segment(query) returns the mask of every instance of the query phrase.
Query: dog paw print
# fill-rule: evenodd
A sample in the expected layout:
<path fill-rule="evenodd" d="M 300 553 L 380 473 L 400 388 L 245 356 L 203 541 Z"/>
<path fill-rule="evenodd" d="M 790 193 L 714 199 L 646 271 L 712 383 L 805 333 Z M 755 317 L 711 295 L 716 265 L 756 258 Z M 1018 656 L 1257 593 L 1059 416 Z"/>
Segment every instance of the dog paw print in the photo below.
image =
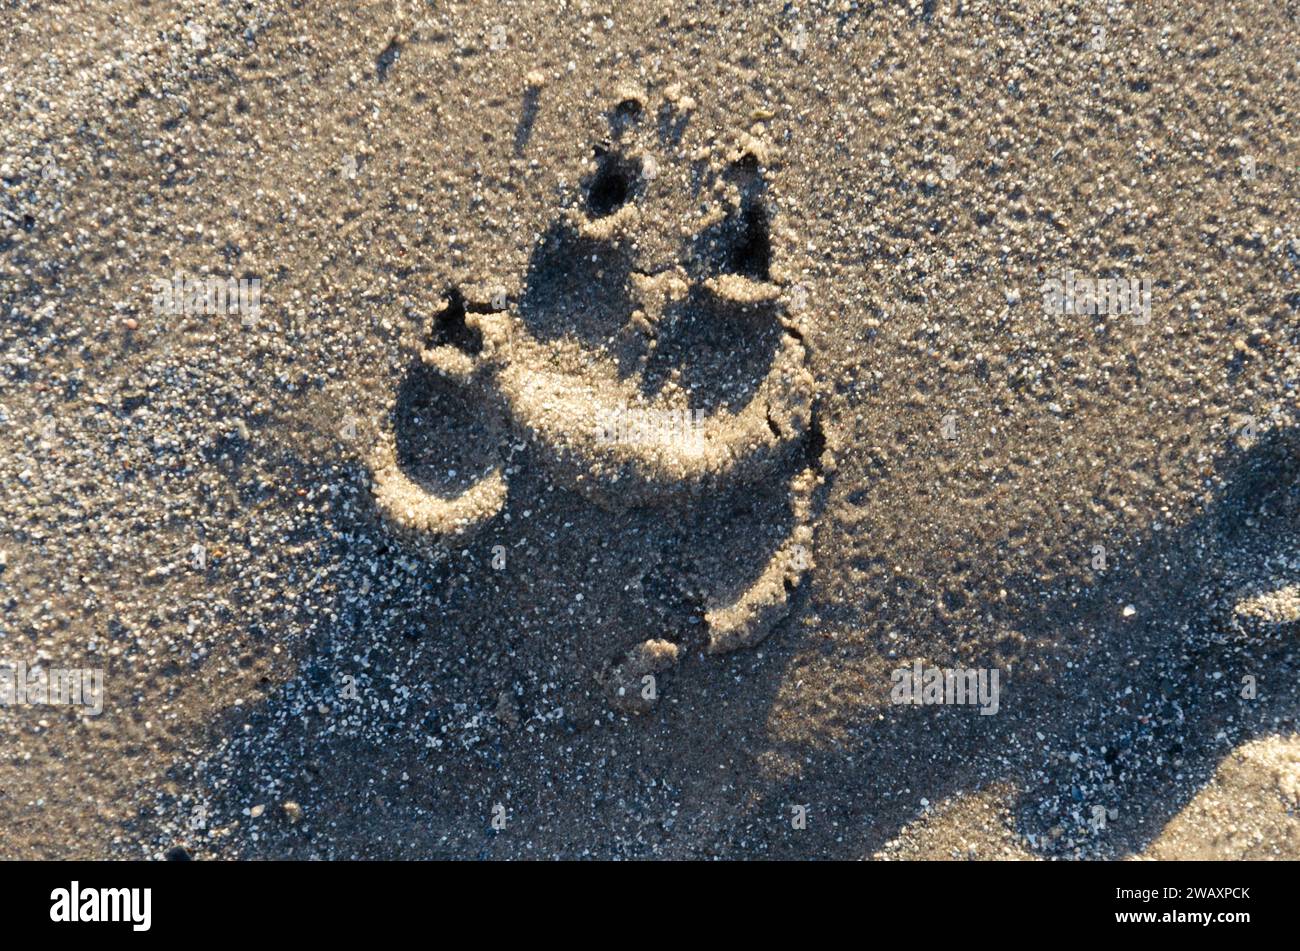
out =
<path fill-rule="evenodd" d="M 762 144 L 746 135 L 730 146 L 680 162 L 673 151 L 661 156 L 671 124 L 653 122 L 643 101 L 628 98 L 611 112 L 612 136 L 595 146 L 589 174 L 540 239 L 514 292 L 489 284 L 446 292 L 420 355 L 419 386 L 439 387 L 440 399 L 415 401 L 422 406 L 470 405 L 475 422 L 454 433 L 448 411 L 400 412 L 372 457 L 374 494 L 380 511 L 396 527 L 450 542 L 464 541 L 511 506 L 507 445 L 527 444 L 527 465 L 544 467 L 550 480 L 608 511 L 663 510 L 689 530 L 691 509 L 716 498 L 731 499 L 725 529 L 739 533 L 731 551 L 720 551 L 712 537 L 692 541 L 707 648 L 714 654 L 756 644 L 788 612 L 790 596 L 812 566 L 812 499 L 820 480 L 821 434 L 813 415 L 816 389 L 804 338 L 813 314 L 803 288 L 793 285 L 781 268 L 770 180 L 775 165 Z M 782 509 L 782 536 L 745 552 L 745 517 L 768 519 L 761 498 Z M 452 487 L 420 478 L 420 459 L 435 444 L 460 456 L 446 467 L 461 481 Z M 642 675 L 641 655 L 663 658 L 676 652 L 638 646 L 622 668 Z M 761 557 L 733 582 L 724 579 L 723 561 Z"/>

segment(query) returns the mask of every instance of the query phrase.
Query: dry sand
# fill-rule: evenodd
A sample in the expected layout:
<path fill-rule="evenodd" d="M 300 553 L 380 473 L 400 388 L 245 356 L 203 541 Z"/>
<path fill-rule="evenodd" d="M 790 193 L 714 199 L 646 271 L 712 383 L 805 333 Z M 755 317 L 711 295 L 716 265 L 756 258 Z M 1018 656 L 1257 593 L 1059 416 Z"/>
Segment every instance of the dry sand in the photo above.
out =
<path fill-rule="evenodd" d="M 0 36 L 0 664 L 104 670 L 104 712 L 47 704 L 0 707 L 0 857 L 473 857 L 1296 858 L 1300 598 L 1300 190 L 1300 26 L 1294 5 L 1255 3 L 477 3 L 98 0 L 10 5 Z M 917 662 L 999 672 L 999 710 L 891 704 L 891 671 Z M 1150 281 L 1150 315 L 1044 313 L 1041 285 L 1066 274 Z M 261 281 L 258 316 L 159 313 L 154 284 L 177 276 Z M 626 404 L 636 422 L 631 440 L 601 430 Z"/>

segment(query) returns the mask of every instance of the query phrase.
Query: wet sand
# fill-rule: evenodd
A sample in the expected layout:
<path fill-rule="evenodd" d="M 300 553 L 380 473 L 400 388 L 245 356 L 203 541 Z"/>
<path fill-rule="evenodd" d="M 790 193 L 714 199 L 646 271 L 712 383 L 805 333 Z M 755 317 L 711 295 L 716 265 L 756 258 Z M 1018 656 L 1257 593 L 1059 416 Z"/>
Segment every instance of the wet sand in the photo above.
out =
<path fill-rule="evenodd" d="M 278 857 L 1296 858 L 1300 509 L 1297 23 L 1269 4 L 828 3 L 808 5 L 357 3 L 99 3 L 80 8 L 25 3 L 0 30 L 0 663 L 104 672 L 104 712 L 40 703 L 0 709 L 0 857 Z M 892 702 L 895 670 L 922 667 L 999 672 L 999 707 Z M 158 307 L 159 282 L 258 281 L 258 313 Z M 1149 290 L 1149 311 L 1101 312 L 1078 283 L 1117 279 Z M 1054 306 L 1048 282 L 1069 283 L 1076 307 Z"/>

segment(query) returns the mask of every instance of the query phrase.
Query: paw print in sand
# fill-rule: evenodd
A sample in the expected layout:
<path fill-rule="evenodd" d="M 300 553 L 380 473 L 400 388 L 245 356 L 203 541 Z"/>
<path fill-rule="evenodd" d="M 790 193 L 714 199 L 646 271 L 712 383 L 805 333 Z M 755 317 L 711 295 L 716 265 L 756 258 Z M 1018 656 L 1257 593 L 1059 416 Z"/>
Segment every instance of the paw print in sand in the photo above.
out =
<path fill-rule="evenodd" d="M 527 466 L 543 466 L 550 481 L 613 513 L 644 509 L 678 530 L 683 544 L 644 579 L 645 586 L 666 585 L 695 608 L 709 654 L 758 643 L 789 610 L 789 599 L 812 565 L 812 499 L 820 480 L 821 433 L 814 418 L 815 381 L 807 363 L 807 297 L 778 267 L 769 179 L 775 166 L 763 143 L 749 137 L 684 163 L 657 153 L 674 135 L 665 104 L 656 129 L 643 102 L 631 96 L 611 111 L 612 136 L 597 146 L 589 175 L 534 248 L 526 275 L 514 294 L 495 287 L 452 289 L 442 300 L 426 345 L 420 348 L 421 373 L 437 380 L 443 395 L 436 410 L 395 421 L 371 459 L 375 501 L 391 525 L 450 543 L 463 542 L 509 507 L 511 490 L 505 448 L 511 441 L 527 445 Z M 649 706 L 643 679 L 676 663 L 682 644 L 670 638 L 643 635 L 599 675 L 616 702 L 633 710 Z M 434 485 L 418 476 L 418 461 L 434 441 L 461 453 L 462 463 L 448 467 L 459 483 Z"/>

